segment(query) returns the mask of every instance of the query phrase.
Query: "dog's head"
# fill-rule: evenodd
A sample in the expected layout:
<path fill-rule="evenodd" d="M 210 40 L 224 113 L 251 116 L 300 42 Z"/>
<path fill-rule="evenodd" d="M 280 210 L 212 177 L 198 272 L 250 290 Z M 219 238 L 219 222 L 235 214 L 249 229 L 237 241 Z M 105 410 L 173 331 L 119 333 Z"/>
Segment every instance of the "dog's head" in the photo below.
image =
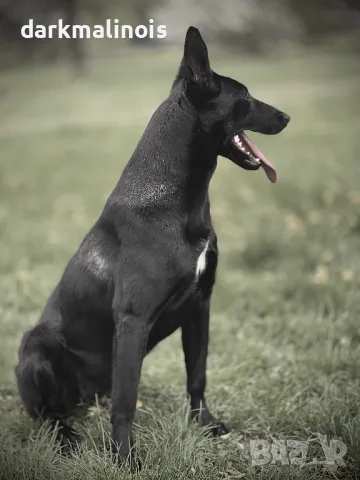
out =
<path fill-rule="evenodd" d="M 252 97 L 246 87 L 233 79 L 219 75 L 211 70 L 206 46 L 198 30 L 191 26 L 186 35 L 183 60 L 173 86 L 183 81 L 185 94 L 189 102 L 196 110 L 203 127 L 211 134 L 217 149 L 216 153 L 228 158 L 241 167 L 248 170 L 256 170 L 263 167 L 270 181 L 276 183 L 276 171 L 271 163 L 243 131 L 248 130 L 268 135 L 282 132 L 291 118 L 283 112 Z"/>

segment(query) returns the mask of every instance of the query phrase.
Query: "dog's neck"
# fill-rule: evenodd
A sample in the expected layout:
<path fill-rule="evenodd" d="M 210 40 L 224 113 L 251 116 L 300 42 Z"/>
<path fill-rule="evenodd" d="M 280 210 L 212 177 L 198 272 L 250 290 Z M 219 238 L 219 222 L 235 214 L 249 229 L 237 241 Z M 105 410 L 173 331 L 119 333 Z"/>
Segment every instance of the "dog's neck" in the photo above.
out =
<path fill-rule="evenodd" d="M 139 207 L 168 209 L 173 210 L 190 212 L 194 209 L 201 208 L 207 201 L 209 184 L 216 165 L 217 153 L 210 134 L 202 127 L 195 110 L 188 103 L 180 87 L 172 91 L 169 97 L 154 113 L 134 153 L 124 171 L 116 190 L 122 201 Z"/>

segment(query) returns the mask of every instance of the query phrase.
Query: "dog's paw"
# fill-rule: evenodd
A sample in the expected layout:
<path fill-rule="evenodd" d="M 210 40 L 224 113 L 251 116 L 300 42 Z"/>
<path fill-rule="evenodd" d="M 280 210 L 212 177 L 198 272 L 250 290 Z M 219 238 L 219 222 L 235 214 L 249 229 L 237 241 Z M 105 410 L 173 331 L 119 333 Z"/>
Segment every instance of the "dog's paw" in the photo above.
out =
<path fill-rule="evenodd" d="M 212 437 L 219 437 L 228 434 L 230 430 L 225 424 L 213 416 L 207 408 L 205 408 L 200 411 L 196 410 L 192 410 L 192 417 L 193 421 L 197 422 L 201 427 L 205 427 L 204 432 L 205 436 Z"/>
<path fill-rule="evenodd" d="M 133 448 L 130 453 L 128 457 L 127 456 L 127 461 L 132 472 L 137 473 L 135 472 L 140 472 L 142 468 L 142 463 L 140 458 L 135 449 Z"/>
<path fill-rule="evenodd" d="M 228 434 L 230 430 L 229 429 L 224 423 L 219 421 L 215 419 L 213 419 L 213 421 L 206 427 L 205 431 L 205 435 L 211 437 L 219 437 Z"/>
<path fill-rule="evenodd" d="M 133 473 L 139 472 L 141 471 L 142 465 L 141 461 L 135 449 L 133 447 L 130 452 L 126 454 L 119 452 L 113 453 L 113 455 L 114 463 L 120 466 L 123 465 L 127 465 Z"/>
<path fill-rule="evenodd" d="M 118 465 L 125 465 L 129 467 L 132 472 L 140 471 L 142 466 L 141 461 L 132 440 L 126 437 L 123 441 L 117 441 L 113 440 L 111 446 L 113 457 L 114 463 Z"/>
<path fill-rule="evenodd" d="M 77 449 L 81 439 L 80 435 L 73 429 L 61 423 L 57 428 L 56 438 L 59 443 L 60 447 L 59 451 L 63 455 L 69 455 Z"/>

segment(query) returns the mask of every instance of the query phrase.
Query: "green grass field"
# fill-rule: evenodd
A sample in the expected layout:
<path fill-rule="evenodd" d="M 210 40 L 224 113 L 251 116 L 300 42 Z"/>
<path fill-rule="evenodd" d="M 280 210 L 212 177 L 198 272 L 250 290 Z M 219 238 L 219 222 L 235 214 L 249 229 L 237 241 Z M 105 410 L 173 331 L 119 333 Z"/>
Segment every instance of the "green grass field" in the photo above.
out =
<path fill-rule="evenodd" d="M 143 472 L 135 474 L 113 465 L 107 450 L 109 439 L 109 406 L 103 401 L 74 422 L 84 439 L 79 452 L 66 459 L 57 454 L 54 440 L 45 428 L 31 422 L 20 405 L 14 379 L 18 345 L 23 332 L 36 322 L 45 302 L 68 261 L 95 220 L 135 146 L 154 108 L 167 95 L 180 58 L 180 52 L 133 52 L 128 56 L 94 61 L 86 78 L 73 78 L 64 66 L 16 69 L 0 76 L 0 480 L 102 480 L 138 478 L 153 479 L 360 479 L 360 251 L 360 58 L 338 53 L 295 50 L 280 58 L 256 59 L 215 55 L 213 69 L 243 81 L 253 94 L 289 113 L 293 121 L 279 137 L 252 136 L 277 166 L 279 181 L 271 186 L 263 172 L 245 172 L 221 157 L 211 187 L 212 210 L 221 252 L 217 283 L 213 297 L 207 395 L 211 410 L 231 426 L 231 434 L 217 441 L 204 438 L 198 428 L 188 424 L 184 366 L 179 331 L 160 345 L 144 362 L 135 427 L 136 444 L 143 460 Z M 318 434 L 343 440 L 348 450 L 343 468 L 326 465 L 287 466 L 279 464 L 252 467 L 249 442 L 255 438 L 311 440 L 307 461 L 324 458 L 319 447 Z"/>

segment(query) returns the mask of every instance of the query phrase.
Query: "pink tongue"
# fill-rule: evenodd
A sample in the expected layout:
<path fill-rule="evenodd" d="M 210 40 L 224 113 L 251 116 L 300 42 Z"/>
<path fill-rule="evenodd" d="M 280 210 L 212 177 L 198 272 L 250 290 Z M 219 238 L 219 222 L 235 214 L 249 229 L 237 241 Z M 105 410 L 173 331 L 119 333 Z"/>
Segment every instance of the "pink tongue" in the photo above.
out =
<path fill-rule="evenodd" d="M 255 158 L 259 158 L 261 163 L 262 168 L 264 169 L 266 174 L 268 178 L 272 183 L 276 183 L 277 179 L 277 174 L 273 165 L 249 138 L 244 132 L 239 135 L 248 146 L 251 152 Z"/>

